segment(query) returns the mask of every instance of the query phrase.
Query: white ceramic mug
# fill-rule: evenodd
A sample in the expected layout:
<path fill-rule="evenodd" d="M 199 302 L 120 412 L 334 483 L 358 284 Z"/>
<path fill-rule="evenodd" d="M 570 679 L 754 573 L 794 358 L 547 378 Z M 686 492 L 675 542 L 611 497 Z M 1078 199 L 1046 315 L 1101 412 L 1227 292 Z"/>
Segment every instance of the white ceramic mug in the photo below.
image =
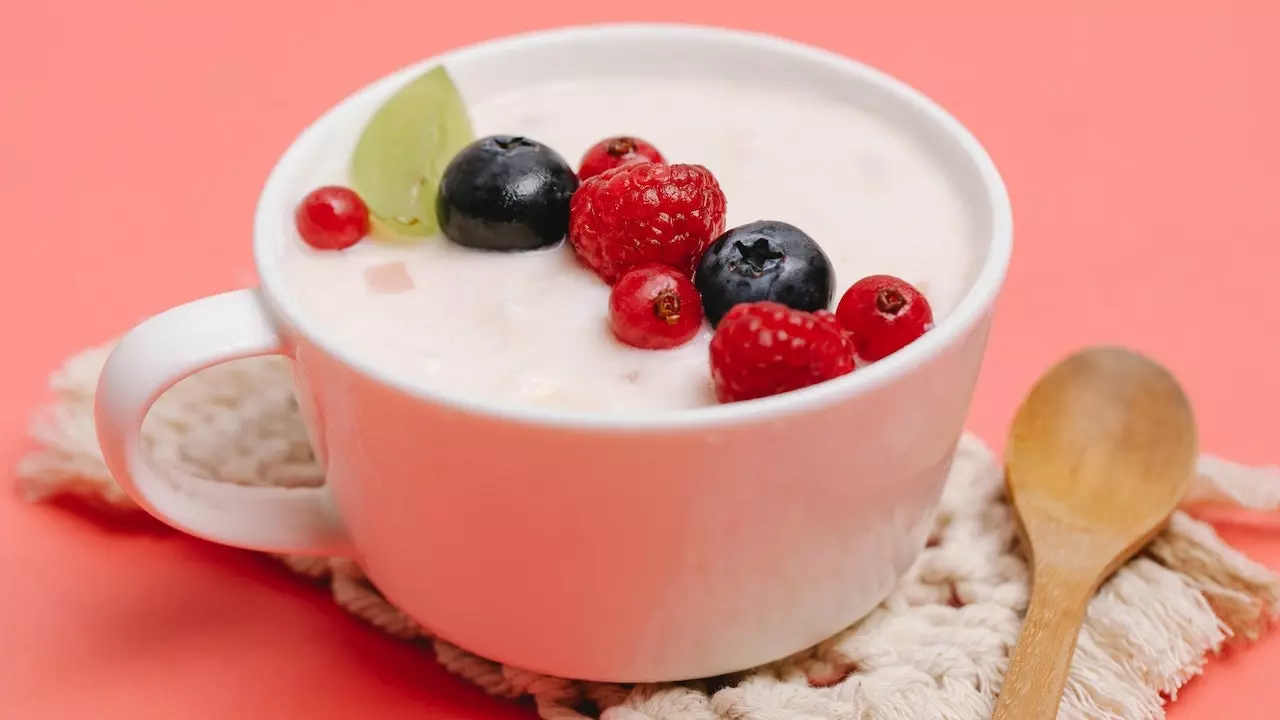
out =
<path fill-rule="evenodd" d="M 923 546 L 964 423 L 1011 252 L 1011 211 L 1004 186 L 987 154 L 960 124 L 921 94 L 876 71 L 828 52 L 761 35 L 686 26 L 614 25 L 555 30 L 484 43 L 406 68 L 348 97 L 301 134 L 279 161 L 263 190 L 256 213 L 254 251 L 262 286 L 198 300 L 154 316 L 125 335 L 108 360 L 98 387 L 96 417 L 101 447 L 113 475 L 141 506 L 180 530 L 219 543 L 260 551 L 354 556 L 385 596 L 439 636 L 479 655 L 527 669 L 573 678 L 633 682 L 713 676 L 778 659 L 818 642 L 856 621 L 884 599 Z M 444 63 L 472 102 L 552 78 L 622 77 L 635 72 L 754 78 L 809 86 L 845 97 L 911 133 L 937 157 L 968 205 L 979 235 L 981 270 L 961 304 L 924 338 L 880 362 L 824 384 L 767 399 L 672 413 L 610 417 L 506 407 L 414 388 L 360 358 L 306 319 L 283 285 L 278 265 L 299 196 L 293 181 L 342 117 L 369 113 L 400 84 L 435 63 Z M 155 471 L 143 457 L 138 438 L 144 414 L 160 394 L 187 375 L 232 359 L 271 353 L 293 359 L 297 396 L 328 483 L 320 489 L 266 489 L 229 486 Z"/>

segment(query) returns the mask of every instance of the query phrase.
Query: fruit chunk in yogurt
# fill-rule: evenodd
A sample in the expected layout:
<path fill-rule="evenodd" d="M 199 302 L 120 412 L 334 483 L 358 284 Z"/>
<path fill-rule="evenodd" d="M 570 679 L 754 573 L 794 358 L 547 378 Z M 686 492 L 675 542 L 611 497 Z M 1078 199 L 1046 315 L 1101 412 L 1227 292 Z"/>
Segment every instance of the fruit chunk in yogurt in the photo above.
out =
<path fill-rule="evenodd" d="M 421 187 L 433 191 L 436 211 L 431 235 L 403 232 L 404 220 L 377 218 L 379 202 L 365 196 L 376 230 L 354 246 L 314 247 L 302 234 L 289 238 L 281 258 L 285 283 L 305 317 L 332 343 L 411 386 L 503 404 L 615 413 L 676 410 L 776 394 L 849 373 L 906 345 L 951 313 L 969 287 L 977 262 L 971 219 L 947 174 L 919 141 L 849 101 L 777 84 L 636 78 L 624 84 L 608 81 L 549 83 L 494 97 L 464 110 L 475 141 L 450 152 L 450 162 L 424 161 Z M 657 296 L 619 299 L 613 291 L 640 292 L 653 283 L 620 282 L 627 269 L 663 276 L 656 263 L 689 277 L 703 302 L 688 302 L 686 283 L 678 286 L 688 312 L 707 313 L 691 333 L 686 315 L 671 340 L 637 341 L 634 327 L 618 331 L 617 322 L 637 322 L 636 303 L 669 301 Z M 365 191 L 352 177 L 352 153 L 368 118 L 351 118 L 296 188 L 300 205 L 315 188 L 343 186 Z M 507 224 L 493 222 L 474 184 L 505 183 L 508 196 Z M 596 257 L 632 257 L 616 245 L 631 242 L 640 248 L 636 266 L 602 264 Z M 822 335 L 824 342 L 802 343 L 786 332 L 788 321 Z M 492 160 L 517 151 L 524 153 L 524 174 Z M 864 332 L 875 357 L 859 357 L 854 325 Z M 690 192 L 675 223 L 667 211 L 677 192 Z M 637 221 L 611 236 L 615 214 L 630 213 Z M 710 347 L 717 331 L 736 344 L 716 354 Z M 790 342 L 800 347 L 763 353 L 760 342 Z M 722 386 L 728 376 L 744 379 L 745 395 Z M 851 352 L 851 358 L 807 357 L 819 345 L 824 353 Z M 426 199 L 415 196 L 399 205 L 421 212 Z M 834 369 L 808 377 L 801 365 Z M 457 126 L 458 109 L 439 108 Z"/>

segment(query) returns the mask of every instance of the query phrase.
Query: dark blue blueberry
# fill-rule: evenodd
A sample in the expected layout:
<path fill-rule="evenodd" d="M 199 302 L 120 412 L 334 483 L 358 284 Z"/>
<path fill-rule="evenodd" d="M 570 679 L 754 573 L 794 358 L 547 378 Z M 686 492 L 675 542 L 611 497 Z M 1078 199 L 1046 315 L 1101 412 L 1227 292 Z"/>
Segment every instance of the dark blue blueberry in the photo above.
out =
<path fill-rule="evenodd" d="M 811 237 L 793 225 L 777 221 L 758 221 L 727 230 L 712 243 L 703 256 L 695 273 L 694 282 L 702 296 L 706 316 L 713 327 L 736 304 L 761 301 L 775 301 L 796 309 L 810 312 L 828 308 L 833 296 L 835 281 L 834 269 L 827 255 Z"/>
<path fill-rule="evenodd" d="M 442 232 L 456 244 L 478 249 L 506 251 L 532 250 L 552 245 L 562 240 L 567 232 L 570 198 L 580 184 L 575 172 L 558 153 L 537 141 L 519 136 L 497 135 L 475 140 L 452 159 L 442 176 L 436 200 L 436 212 Z"/>

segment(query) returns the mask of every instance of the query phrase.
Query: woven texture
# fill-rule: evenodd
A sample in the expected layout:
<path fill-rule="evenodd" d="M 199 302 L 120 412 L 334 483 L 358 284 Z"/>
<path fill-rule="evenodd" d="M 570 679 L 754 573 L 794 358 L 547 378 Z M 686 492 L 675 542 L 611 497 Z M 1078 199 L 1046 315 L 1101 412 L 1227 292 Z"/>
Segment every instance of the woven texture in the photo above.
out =
<path fill-rule="evenodd" d="M 498 665 L 426 636 L 418 625 L 386 602 L 352 561 L 281 557 L 292 571 L 330 583 L 335 603 L 394 637 L 425 640 L 445 667 L 494 694 L 513 698 L 531 695 L 542 718 L 549 720 L 959 720 L 989 719 L 1028 598 L 1028 571 L 1018 547 L 1013 519 L 1004 498 L 999 463 L 979 440 L 967 435 L 961 442 L 929 545 L 889 598 L 855 626 L 802 654 L 740 675 L 672 685 L 620 686 L 572 682 Z M 1207 657 L 1231 640 L 1256 638 L 1280 609 L 1280 584 L 1269 571 L 1224 544 L 1209 526 L 1180 511 L 1156 541 L 1109 580 L 1090 605 L 1059 718 L 1138 720 L 1164 717 L 1163 703 L 1202 668 Z M 180 467 L 214 481 L 256 485 L 305 486 L 323 482 L 306 440 L 284 359 L 258 358 L 217 366 L 181 383 L 158 401 L 144 427 L 145 448 L 158 463 Z M 23 492 L 33 501 L 71 494 L 91 501 L 106 511 L 139 511 L 110 477 L 96 448 L 91 397 L 108 348 L 95 348 L 73 358 L 50 379 L 57 401 L 39 415 L 33 431 L 41 446 L 19 466 Z M 1251 468 L 1205 456 L 1190 499 L 1272 510 L 1280 499 L 1280 473 L 1274 468 Z"/>

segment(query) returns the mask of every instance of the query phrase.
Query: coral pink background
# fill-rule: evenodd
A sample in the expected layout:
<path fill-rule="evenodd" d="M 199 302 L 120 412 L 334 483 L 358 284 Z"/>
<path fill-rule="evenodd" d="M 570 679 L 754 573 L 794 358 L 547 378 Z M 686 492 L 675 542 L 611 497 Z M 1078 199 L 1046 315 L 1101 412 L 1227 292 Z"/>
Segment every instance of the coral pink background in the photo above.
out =
<path fill-rule="evenodd" d="M 1205 449 L 1254 463 L 1280 462 L 1274 414 L 1280 393 L 1275 325 L 1280 297 L 1272 286 L 1280 229 L 1276 207 L 1280 109 L 1275 93 L 1280 57 L 1280 7 L 1271 1 L 875 2 L 680 0 L 473 3 L 280 0 L 49 2 L 10 6 L 0 27 L 0 188 L 5 254 L 0 266 L 0 316 L 6 341 L 0 387 L 0 465 L 6 474 L 29 443 L 23 437 L 29 411 L 47 398 L 42 379 L 66 356 L 174 303 L 253 282 L 248 230 L 256 194 L 276 156 L 309 120 L 350 91 L 391 69 L 443 49 L 513 31 L 596 20 L 682 20 L 767 30 L 841 51 L 889 71 L 934 96 L 976 132 L 1004 171 L 1014 200 L 1018 247 L 970 425 L 997 446 L 1020 395 L 1047 364 L 1085 342 L 1124 342 L 1163 358 L 1184 379 L 1199 408 Z M 494 700 L 444 674 L 418 649 L 382 637 L 336 611 L 323 591 L 298 583 L 267 560 L 190 540 L 146 524 L 120 529 L 55 508 L 26 506 L 6 491 L 0 502 L 0 716 L 19 718 L 258 717 L 531 718 L 529 709 Z M 1214 662 L 1172 708 L 1176 720 L 1273 717 L 1280 698 L 1280 637 Z M 1280 534 L 1227 527 L 1227 538 L 1275 567 L 1280 567 Z"/>

